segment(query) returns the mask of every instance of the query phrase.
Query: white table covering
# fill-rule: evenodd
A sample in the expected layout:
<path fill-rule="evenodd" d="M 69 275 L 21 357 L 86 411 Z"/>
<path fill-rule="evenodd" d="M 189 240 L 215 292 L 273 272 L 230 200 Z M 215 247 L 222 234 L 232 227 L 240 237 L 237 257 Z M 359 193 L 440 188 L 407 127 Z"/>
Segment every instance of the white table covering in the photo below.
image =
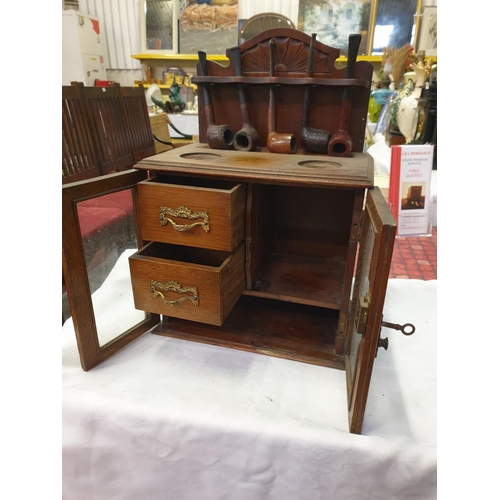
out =
<path fill-rule="evenodd" d="M 62 328 L 63 499 L 178 500 L 230 500 L 297 499 L 374 500 L 436 499 L 436 281 L 390 280 L 384 312 L 386 321 L 415 323 L 416 333 L 409 338 L 393 330 L 383 329 L 383 336 L 389 336 L 389 351 L 379 350 L 374 369 L 362 436 L 348 433 L 345 372 L 231 349 L 163 337 L 147 333 L 88 373 L 81 370 L 71 319 Z M 131 307 L 127 253 L 122 256 L 104 285 L 94 295 L 95 309 L 121 320 L 139 313 Z"/>
<path fill-rule="evenodd" d="M 173 113 L 168 115 L 171 122 L 178 130 L 184 134 L 189 135 L 199 135 L 198 114 L 175 114 Z M 177 132 L 169 125 L 169 131 L 171 138 L 182 138 L 183 136 Z"/>

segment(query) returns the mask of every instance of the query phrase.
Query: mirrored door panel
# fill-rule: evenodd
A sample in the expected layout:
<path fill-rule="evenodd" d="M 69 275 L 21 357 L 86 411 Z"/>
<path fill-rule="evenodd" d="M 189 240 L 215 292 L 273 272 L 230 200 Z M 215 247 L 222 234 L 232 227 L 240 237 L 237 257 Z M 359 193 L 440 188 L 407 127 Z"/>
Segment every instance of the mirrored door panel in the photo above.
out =
<path fill-rule="evenodd" d="M 63 277 L 68 296 L 71 315 L 77 339 L 82 368 L 88 370 L 158 323 L 159 317 L 135 309 L 133 298 L 128 259 L 142 244 L 142 239 L 137 230 L 136 219 L 136 183 L 146 178 L 146 172 L 132 170 L 117 174 L 113 174 L 86 181 L 63 185 Z"/>
<path fill-rule="evenodd" d="M 82 241 L 99 343 L 101 348 L 125 331 L 144 319 L 144 312 L 136 311 L 134 307 L 128 262 L 128 257 L 138 249 L 138 241 L 134 213 L 133 192 L 131 188 L 81 201 L 76 204 L 80 236 Z M 119 313 L 126 310 L 125 314 Z"/>
<path fill-rule="evenodd" d="M 142 0 L 141 5 L 141 50 L 146 53 L 148 52 L 168 54 L 175 54 L 178 50 L 178 0 Z"/>
<path fill-rule="evenodd" d="M 347 382 L 350 432 L 361 433 L 373 365 L 378 346 L 379 333 L 382 319 L 382 313 L 390 268 L 396 230 L 396 223 L 379 188 L 375 187 L 368 191 L 363 217 L 353 293 L 349 310 L 349 320 L 345 361 Z"/>

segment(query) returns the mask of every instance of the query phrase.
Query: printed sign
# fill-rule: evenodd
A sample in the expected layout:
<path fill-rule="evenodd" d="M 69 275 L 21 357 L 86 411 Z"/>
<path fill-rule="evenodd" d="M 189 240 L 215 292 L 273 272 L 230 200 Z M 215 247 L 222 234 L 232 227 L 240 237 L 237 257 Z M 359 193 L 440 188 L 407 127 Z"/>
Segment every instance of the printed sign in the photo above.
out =
<path fill-rule="evenodd" d="M 390 209 L 398 224 L 397 235 L 401 236 L 418 235 L 427 235 L 431 233 L 430 192 L 430 187 L 434 150 L 434 145 L 398 145 L 391 147 L 391 162 L 389 188 L 388 196 Z"/>

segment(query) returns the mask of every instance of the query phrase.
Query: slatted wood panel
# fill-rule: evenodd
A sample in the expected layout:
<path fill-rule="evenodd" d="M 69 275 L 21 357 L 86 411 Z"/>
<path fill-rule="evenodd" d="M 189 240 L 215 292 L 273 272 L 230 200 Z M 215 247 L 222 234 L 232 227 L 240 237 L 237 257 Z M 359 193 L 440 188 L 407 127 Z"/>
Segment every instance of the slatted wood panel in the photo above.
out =
<path fill-rule="evenodd" d="M 100 175 L 99 166 L 84 106 L 81 100 L 78 88 L 71 86 L 62 86 L 62 180 L 63 184 L 77 181 L 93 177 Z"/>
<path fill-rule="evenodd" d="M 97 139 L 100 165 L 102 174 L 120 171 L 132 167 L 135 161 L 129 142 L 129 136 L 127 130 L 127 125 L 120 100 L 120 87 L 86 87 L 78 83 L 79 88 L 93 119 L 93 124 Z"/>
<path fill-rule="evenodd" d="M 126 125 L 126 129 L 129 136 L 129 142 L 131 146 L 134 157 L 134 161 L 139 161 L 148 156 L 156 154 L 156 150 L 152 131 L 148 113 L 144 90 L 142 86 L 138 87 L 120 87 L 120 93 L 122 100 L 122 112 Z"/>

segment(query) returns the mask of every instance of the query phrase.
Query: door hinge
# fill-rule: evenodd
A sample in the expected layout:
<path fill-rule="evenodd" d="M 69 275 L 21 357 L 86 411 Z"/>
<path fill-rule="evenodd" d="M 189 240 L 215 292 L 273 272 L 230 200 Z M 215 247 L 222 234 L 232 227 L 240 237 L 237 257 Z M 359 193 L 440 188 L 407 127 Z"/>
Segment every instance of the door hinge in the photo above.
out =
<path fill-rule="evenodd" d="M 359 297 L 359 306 L 357 311 L 356 322 L 356 330 L 359 334 L 364 335 L 366 331 L 367 321 L 370 302 L 368 295 L 363 297 Z"/>
<path fill-rule="evenodd" d="M 350 241 L 355 242 L 359 242 L 361 235 L 362 217 L 363 211 L 354 211 L 350 239 Z"/>
<path fill-rule="evenodd" d="M 245 245 L 246 244 L 245 258 L 245 262 L 248 263 L 250 262 L 251 252 L 251 239 L 252 238 L 248 237 L 246 239 Z"/>
<path fill-rule="evenodd" d="M 345 312 L 340 315 L 337 333 L 338 336 L 345 336 L 346 329 L 348 324 L 348 319 L 349 315 L 348 312 Z"/>

